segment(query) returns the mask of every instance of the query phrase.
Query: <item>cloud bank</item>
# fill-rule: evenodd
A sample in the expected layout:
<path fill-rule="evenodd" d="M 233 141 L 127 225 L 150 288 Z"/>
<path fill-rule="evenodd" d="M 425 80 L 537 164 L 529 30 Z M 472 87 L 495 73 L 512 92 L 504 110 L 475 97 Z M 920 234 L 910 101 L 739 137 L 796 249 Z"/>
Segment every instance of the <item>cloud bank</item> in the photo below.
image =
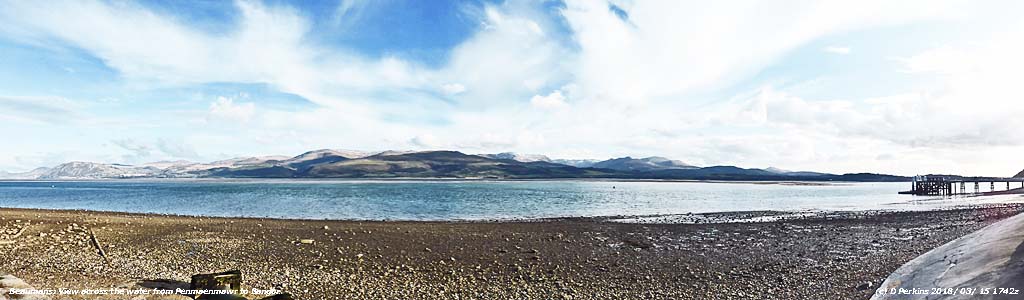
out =
<path fill-rule="evenodd" d="M 187 20 L 132 3 L 79 1 L 5 2 L 0 14 L 0 33 L 6 42 L 56 51 L 78 49 L 116 72 L 123 99 L 147 92 L 162 100 L 130 102 L 138 114 L 116 114 L 99 106 L 85 114 L 51 107 L 45 91 L 0 99 L 6 129 L 24 121 L 50 123 L 71 117 L 42 117 L 41 109 L 85 119 L 85 128 L 102 141 L 167 140 L 187 148 L 152 145 L 145 148 L 116 142 L 123 157 L 107 155 L 99 145 L 75 155 L 98 160 L 186 157 L 210 159 L 236 155 L 293 154 L 313 148 L 398 149 L 453 149 L 471 152 L 516 151 L 568 158 L 662 155 L 698 164 L 730 164 L 839 172 L 865 171 L 910 174 L 920 172 L 951 172 L 1007 175 L 1024 165 L 1024 160 L 984 161 L 972 158 L 1024 151 L 1024 133 L 1013 129 L 1022 122 L 1015 73 L 1023 67 L 1021 35 L 1024 27 L 1011 12 L 1020 8 L 1013 3 L 945 1 L 789 2 L 712 3 L 692 1 L 567 1 L 554 5 L 532 2 L 467 5 L 461 16 L 474 21 L 473 33 L 446 52 L 445 60 L 434 65 L 396 54 L 367 55 L 347 46 L 315 39 L 321 30 L 360 30 L 352 23 L 371 2 L 341 1 L 326 28 L 296 4 L 237 1 L 232 7 L 239 15 L 225 31 L 210 31 L 191 25 Z M 265 84 L 275 90 L 308 99 L 315 108 L 285 109 L 224 93 L 180 96 L 158 92 L 222 82 Z M 5 151 L 10 158 L 65 151 L 66 144 L 36 140 Z M 882 90 L 876 86 L 893 84 L 866 74 L 861 81 L 841 81 L 842 76 L 861 73 L 899 78 L 899 85 Z M 127 122 L 151 127 L 123 134 L 109 132 L 112 125 Z M 886 46 L 913 32 L 925 36 L 898 46 Z M 14 158 L 0 161 L 0 166 L 23 169 L 30 167 Z M 51 124 L 38 132 L 57 131 L 66 125 Z M 24 105 L 26 97 L 39 97 L 32 105 Z"/>

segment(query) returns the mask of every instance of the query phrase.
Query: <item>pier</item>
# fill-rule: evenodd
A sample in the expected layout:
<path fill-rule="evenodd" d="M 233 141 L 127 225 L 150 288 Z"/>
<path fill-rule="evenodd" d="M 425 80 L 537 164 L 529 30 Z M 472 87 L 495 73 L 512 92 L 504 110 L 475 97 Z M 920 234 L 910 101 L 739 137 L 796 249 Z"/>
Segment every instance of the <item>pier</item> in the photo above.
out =
<path fill-rule="evenodd" d="M 910 191 L 899 192 L 901 194 L 924 195 L 937 195 L 941 196 L 954 195 L 969 195 L 1004 192 L 1020 189 L 1024 189 L 1024 178 L 981 177 L 969 177 L 949 175 L 924 175 L 913 177 Z"/>

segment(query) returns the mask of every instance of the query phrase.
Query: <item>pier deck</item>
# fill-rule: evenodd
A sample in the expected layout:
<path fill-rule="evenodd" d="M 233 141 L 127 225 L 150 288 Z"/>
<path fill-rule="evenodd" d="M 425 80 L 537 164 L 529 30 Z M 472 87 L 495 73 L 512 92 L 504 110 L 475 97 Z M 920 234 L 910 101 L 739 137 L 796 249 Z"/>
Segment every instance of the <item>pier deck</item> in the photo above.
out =
<path fill-rule="evenodd" d="M 993 192 L 1008 191 L 1020 188 L 1024 189 L 1024 178 L 982 177 L 969 177 L 949 175 L 925 175 L 921 176 L 914 176 L 912 182 L 911 190 L 902 192 L 899 194 L 926 195 L 964 195 L 981 194 L 987 192 Z M 987 191 L 982 188 L 987 184 Z M 1005 189 L 1000 189 L 1005 185 Z"/>

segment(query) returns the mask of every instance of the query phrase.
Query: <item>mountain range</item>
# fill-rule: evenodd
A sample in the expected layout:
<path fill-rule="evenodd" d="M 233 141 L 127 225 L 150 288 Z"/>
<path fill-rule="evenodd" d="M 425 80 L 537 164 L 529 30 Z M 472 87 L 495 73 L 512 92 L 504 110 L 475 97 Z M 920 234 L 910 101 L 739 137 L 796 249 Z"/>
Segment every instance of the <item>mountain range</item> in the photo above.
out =
<path fill-rule="evenodd" d="M 546 156 L 507 153 L 469 155 L 455 151 L 386 151 L 377 153 L 345 150 L 322 149 L 303 153 L 294 157 L 280 156 L 246 157 L 203 163 L 184 161 L 163 161 L 137 165 L 112 164 L 89 162 L 68 162 L 49 168 L 39 168 L 25 173 L 12 173 L 0 172 L 0 179 L 41 180 L 134 178 L 404 178 L 529 179 L 581 178 L 721 180 L 792 180 L 815 181 L 908 181 L 907 177 L 869 173 L 849 174 L 835 174 L 812 172 L 794 172 L 775 168 L 761 169 L 749 169 L 732 166 L 698 167 L 681 161 L 658 157 L 635 158 L 626 157 L 603 160 L 567 160 L 551 159 Z"/>

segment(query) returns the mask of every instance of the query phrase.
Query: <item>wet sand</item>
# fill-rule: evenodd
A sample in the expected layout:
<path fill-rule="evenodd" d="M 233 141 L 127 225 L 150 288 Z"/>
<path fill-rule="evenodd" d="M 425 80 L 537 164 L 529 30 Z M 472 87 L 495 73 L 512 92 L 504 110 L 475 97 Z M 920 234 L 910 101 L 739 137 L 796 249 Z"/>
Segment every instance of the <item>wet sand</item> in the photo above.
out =
<path fill-rule="evenodd" d="M 764 222 L 730 223 L 727 221 L 775 214 L 770 212 L 701 215 L 701 224 L 643 224 L 612 222 L 607 217 L 513 222 L 364 222 L 190 217 L 98 212 L 0 209 L 0 274 L 11 273 L 39 289 L 84 288 L 187 287 L 191 274 L 240 269 L 245 288 L 282 289 L 301 299 L 798 299 L 868 299 L 880 281 L 902 264 L 935 247 L 1024 210 L 1021 204 L 1007 204 L 965 209 L 917 212 L 858 212 L 800 215 Z M 91 242 L 91 230 L 107 255 L 105 260 Z"/>

